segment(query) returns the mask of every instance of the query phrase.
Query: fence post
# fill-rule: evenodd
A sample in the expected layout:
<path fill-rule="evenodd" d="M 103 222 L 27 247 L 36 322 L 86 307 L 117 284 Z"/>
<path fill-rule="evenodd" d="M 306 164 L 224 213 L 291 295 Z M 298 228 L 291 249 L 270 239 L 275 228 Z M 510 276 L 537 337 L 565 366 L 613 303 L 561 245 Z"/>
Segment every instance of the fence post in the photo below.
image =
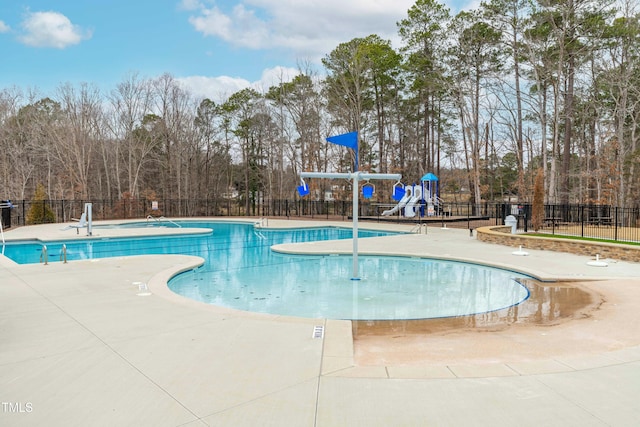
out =
<path fill-rule="evenodd" d="M 615 207 L 614 214 L 614 240 L 617 241 L 618 239 L 618 207 Z"/>

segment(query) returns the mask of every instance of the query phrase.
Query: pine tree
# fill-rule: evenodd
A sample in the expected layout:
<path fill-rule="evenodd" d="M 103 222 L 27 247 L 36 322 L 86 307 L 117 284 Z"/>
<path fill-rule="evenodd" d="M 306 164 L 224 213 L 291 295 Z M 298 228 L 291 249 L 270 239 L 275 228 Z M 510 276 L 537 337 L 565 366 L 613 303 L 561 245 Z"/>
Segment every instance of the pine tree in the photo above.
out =
<path fill-rule="evenodd" d="M 36 188 L 33 202 L 27 214 L 26 221 L 27 225 L 47 223 L 55 223 L 56 221 L 55 214 L 46 202 L 47 197 L 44 185 L 39 183 Z"/>

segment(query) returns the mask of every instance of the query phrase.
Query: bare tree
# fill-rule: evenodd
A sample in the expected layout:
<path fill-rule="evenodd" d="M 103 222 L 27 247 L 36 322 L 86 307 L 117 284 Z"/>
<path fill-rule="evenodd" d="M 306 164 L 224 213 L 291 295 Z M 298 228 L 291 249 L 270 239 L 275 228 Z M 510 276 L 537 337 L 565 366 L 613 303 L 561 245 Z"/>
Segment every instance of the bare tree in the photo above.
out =
<path fill-rule="evenodd" d="M 101 133 L 103 128 L 100 91 L 96 87 L 84 84 L 77 90 L 69 84 L 65 84 L 58 89 L 58 96 L 62 113 L 59 125 L 55 127 L 53 133 L 54 141 L 52 145 L 53 154 L 61 166 L 67 178 L 67 188 L 65 193 L 71 195 L 72 199 L 88 199 L 91 195 L 89 183 L 94 155 L 102 141 Z"/>
<path fill-rule="evenodd" d="M 150 150 L 146 141 L 135 141 L 135 131 L 142 125 L 144 117 L 150 113 L 152 92 L 149 81 L 140 79 L 135 73 L 128 76 L 125 80 L 117 85 L 110 95 L 111 106 L 109 123 L 110 139 L 111 143 L 102 145 L 102 159 L 108 184 L 111 180 L 111 175 L 115 181 L 117 195 L 120 196 L 125 192 L 135 196 L 139 194 L 138 181 L 141 168 Z M 109 174 L 108 171 L 113 171 L 113 175 Z M 109 189 L 107 196 L 111 196 Z M 144 144 L 140 147 L 138 143 Z"/>

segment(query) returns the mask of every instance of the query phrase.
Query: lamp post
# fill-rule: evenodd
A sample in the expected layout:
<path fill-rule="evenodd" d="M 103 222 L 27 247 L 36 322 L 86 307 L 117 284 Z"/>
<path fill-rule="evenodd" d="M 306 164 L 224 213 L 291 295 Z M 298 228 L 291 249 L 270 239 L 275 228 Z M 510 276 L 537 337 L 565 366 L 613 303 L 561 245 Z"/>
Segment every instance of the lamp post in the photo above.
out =
<path fill-rule="evenodd" d="M 353 232 L 352 236 L 353 244 L 353 276 L 351 280 L 360 280 L 358 268 L 358 217 L 359 181 L 364 180 L 395 180 L 399 182 L 401 179 L 401 174 L 382 174 L 361 172 L 347 173 L 309 172 L 302 172 L 300 175 L 304 184 L 304 178 L 346 179 L 352 180 L 353 191 L 352 212 Z"/>

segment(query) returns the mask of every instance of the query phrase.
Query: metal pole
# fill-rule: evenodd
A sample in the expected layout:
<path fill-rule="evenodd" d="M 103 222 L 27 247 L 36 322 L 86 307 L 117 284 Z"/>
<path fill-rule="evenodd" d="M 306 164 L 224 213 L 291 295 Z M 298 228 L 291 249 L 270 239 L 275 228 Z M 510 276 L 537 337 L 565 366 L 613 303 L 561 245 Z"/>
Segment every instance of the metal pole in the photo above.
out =
<path fill-rule="evenodd" d="M 352 210 L 353 232 L 352 236 L 353 242 L 353 276 L 351 280 L 360 280 L 358 272 L 358 218 L 359 180 L 379 179 L 382 180 L 395 180 L 399 181 L 401 178 L 401 174 L 381 174 L 361 172 L 349 173 L 335 173 L 313 172 L 302 172 L 300 175 L 301 178 L 317 178 L 340 179 L 351 179 L 353 183 L 353 195 Z"/>
<path fill-rule="evenodd" d="M 353 208 L 352 212 L 353 226 L 353 269 L 352 280 L 360 280 L 359 276 L 358 265 L 358 204 L 359 196 L 358 173 L 353 173 Z"/>
<path fill-rule="evenodd" d="M 86 215 L 87 227 L 87 236 L 92 236 L 92 203 L 85 203 L 84 210 Z"/>

